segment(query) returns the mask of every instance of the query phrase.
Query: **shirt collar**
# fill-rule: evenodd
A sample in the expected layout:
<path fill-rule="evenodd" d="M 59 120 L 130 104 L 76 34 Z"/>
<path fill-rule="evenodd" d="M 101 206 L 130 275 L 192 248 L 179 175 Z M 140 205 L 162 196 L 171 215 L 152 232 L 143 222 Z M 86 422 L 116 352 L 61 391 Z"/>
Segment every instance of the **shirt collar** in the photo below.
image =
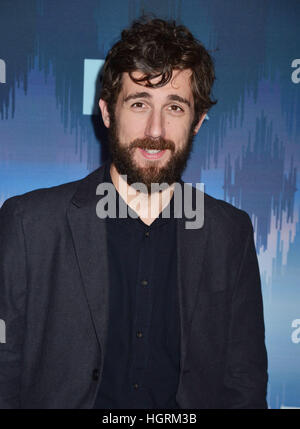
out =
<path fill-rule="evenodd" d="M 121 218 L 120 221 L 126 221 L 140 223 L 147 229 L 151 228 L 152 229 L 161 225 L 165 224 L 172 219 L 174 219 L 174 193 L 169 203 L 159 215 L 152 223 L 150 226 L 146 225 L 139 217 L 135 218 L 129 216 L 126 218 Z M 111 161 L 105 164 L 105 168 L 104 177 L 104 181 L 113 184 L 110 173 Z M 117 208 L 116 212 L 118 218 L 119 208 L 119 197 L 123 203 L 127 205 L 129 213 L 133 211 L 126 203 L 116 189 L 116 208 Z M 167 214 L 169 209 L 170 213 L 168 217 L 162 217 Z"/>

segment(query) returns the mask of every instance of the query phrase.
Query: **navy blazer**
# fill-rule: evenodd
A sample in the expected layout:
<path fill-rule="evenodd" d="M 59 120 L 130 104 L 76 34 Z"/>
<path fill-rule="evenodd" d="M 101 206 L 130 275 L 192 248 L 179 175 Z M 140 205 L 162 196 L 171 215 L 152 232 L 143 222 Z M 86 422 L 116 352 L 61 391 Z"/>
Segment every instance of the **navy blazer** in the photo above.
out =
<path fill-rule="evenodd" d="M 8 199 L 0 209 L 0 315 L 2 330 L 0 346 L 0 408 L 69 408 L 92 408 L 101 379 L 105 350 L 105 341 L 108 319 L 108 290 L 109 286 L 105 220 L 96 216 L 96 205 L 99 200 L 95 189 L 103 180 L 104 167 L 100 168 L 82 180 L 47 189 L 41 189 Z M 178 286 L 181 330 L 180 377 L 176 399 L 180 408 L 189 409 L 222 408 L 266 408 L 267 360 L 264 338 L 264 322 L 260 279 L 251 221 L 247 213 L 205 194 L 204 203 L 204 226 L 199 229 L 185 229 L 185 217 L 177 220 L 178 246 Z"/>

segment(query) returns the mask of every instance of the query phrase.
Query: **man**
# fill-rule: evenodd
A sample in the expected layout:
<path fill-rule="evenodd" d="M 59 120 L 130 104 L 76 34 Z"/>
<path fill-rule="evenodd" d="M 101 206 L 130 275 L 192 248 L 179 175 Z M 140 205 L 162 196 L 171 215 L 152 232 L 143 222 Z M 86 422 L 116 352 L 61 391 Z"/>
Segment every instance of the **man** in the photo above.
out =
<path fill-rule="evenodd" d="M 260 281 L 251 221 L 248 215 L 225 202 L 204 195 L 204 223 L 188 226 L 188 217 L 182 207 L 196 207 L 196 218 L 201 209 L 197 201 L 204 194 L 192 187 L 192 194 L 186 190 L 181 178 L 191 151 L 193 137 L 201 127 L 207 111 L 214 103 L 210 97 L 214 76 L 213 63 L 208 53 L 185 27 L 156 19 L 136 22 L 122 33 L 122 38 L 109 53 L 104 66 L 100 107 L 104 124 L 108 128 L 111 160 L 83 180 L 48 189 L 39 190 L 7 200 L 0 211 L 0 317 L 5 325 L 5 340 L 0 345 L 0 407 L 8 408 L 266 408 L 267 361 L 264 340 L 264 324 Z M 176 199 L 181 190 L 181 204 Z M 155 186 L 165 184 L 159 191 Z"/>

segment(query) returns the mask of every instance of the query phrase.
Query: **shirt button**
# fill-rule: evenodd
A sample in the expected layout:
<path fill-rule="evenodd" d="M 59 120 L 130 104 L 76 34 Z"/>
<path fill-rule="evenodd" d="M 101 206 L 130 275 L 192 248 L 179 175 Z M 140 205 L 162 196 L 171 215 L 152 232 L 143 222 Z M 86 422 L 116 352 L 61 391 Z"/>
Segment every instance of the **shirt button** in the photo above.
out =
<path fill-rule="evenodd" d="M 92 377 L 93 380 L 96 381 L 99 379 L 99 371 L 97 368 L 93 370 Z"/>
<path fill-rule="evenodd" d="M 133 386 L 136 391 L 139 387 L 140 386 L 136 383 L 134 384 L 133 385 Z"/>
<path fill-rule="evenodd" d="M 146 233 L 145 231 L 145 236 L 148 237 L 149 237 L 150 233 L 148 230 Z"/>
<path fill-rule="evenodd" d="M 137 338 L 142 338 L 143 337 L 143 333 L 140 331 L 139 330 L 136 334 Z"/>
<path fill-rule="evenodd" d="M 146 280 L 142 280 L 141 282 L 142 286 L 147 286 L 148 285 L 148 281 Z"/>

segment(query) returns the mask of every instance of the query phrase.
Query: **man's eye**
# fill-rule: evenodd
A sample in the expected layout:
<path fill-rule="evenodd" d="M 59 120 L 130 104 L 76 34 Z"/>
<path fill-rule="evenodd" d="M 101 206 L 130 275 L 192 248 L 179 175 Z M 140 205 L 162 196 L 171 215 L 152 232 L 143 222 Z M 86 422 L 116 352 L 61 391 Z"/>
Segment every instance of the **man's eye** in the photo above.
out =
<path fill-rule="evenodd" d="M 177 113 L 183 112 L 183 110 L 180 106 L 176 105 L 172 105 L 168 107 L 170 108 L 169 109 L 175 112 L 179 112 Z"/>
<path fill-rule="evenodd" d="M 144 103 L 140 102 L 136 102 L 132 104 L 132 107 L 137 108 L 143 108 L 144 107 Z"/>

